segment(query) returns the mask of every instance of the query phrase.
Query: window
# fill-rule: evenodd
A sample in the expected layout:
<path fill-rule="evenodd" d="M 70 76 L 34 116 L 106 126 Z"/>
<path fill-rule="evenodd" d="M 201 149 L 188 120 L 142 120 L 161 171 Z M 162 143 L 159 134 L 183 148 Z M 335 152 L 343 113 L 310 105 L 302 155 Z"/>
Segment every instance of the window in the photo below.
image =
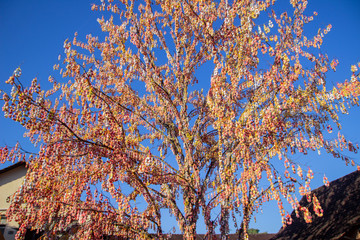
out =
<path fill-rule="evenodd" d="M 3 236 L 5 231 L 6 225 L 1 224 L 0 227 L 0 231 Z"/>
<path fill-rule="evenodd" d="M 6 216 L 4 215 L 0 215 L 0 225 L 6 225 L 7 221 L 6 220 Z"/>
<path fill-rule="evenodd" d="M 6 222 L 6 216 L 4 215 L 0 215 L 0 231 L 3 235 L 6 227 L 7 220 Z"/>

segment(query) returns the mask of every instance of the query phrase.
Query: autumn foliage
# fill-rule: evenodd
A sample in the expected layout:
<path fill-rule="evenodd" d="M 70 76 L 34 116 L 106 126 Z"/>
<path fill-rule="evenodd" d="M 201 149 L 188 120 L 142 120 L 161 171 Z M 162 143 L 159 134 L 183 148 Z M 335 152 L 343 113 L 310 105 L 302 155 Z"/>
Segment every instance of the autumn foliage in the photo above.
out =
<path fill-rule="evenodd" d="M 31 83 L 20 82 L 21 68 L 17 69 L 7 82 L 13 87 L 11 93 L 4 93 L 2 109 L 6 117 L 18 122 L 27 130 L 26 136 L 38 147 L 38 152 L 32 154 L 24 152 L 19 146 L 1 148 L 0 157 L 1 162 L 20 159 L 26 161 L 28 168 L 25 184 L 14 194 L 8 216 L 22 223 L 17 237 L 22 237 L 26 229 L 40 229 L 49 238 L 66 232 L 75 239 L 100 239 L 106 236 L 120 236 L 132 239 L 167 238 L 169 232 L 162 229 L 164 208 L 173 216 L 187 239 L 194 239 L 199 214 L 203 214 L 209 240 L 218 228 L 221 236 L 229 234 L 229 224 L 234 223 L 237 229 L 243 228 L 241 237 L 247 238 L 246 232 L 253 213 L 266 201 L 277 200 L 284 224 L 291 222 L 281 203 L 288 201 L 300 216 L 311 222 L 311 215 L 307 206 L 300 206 L 295 194 L 296 190 L 307 197 L 315 213 L 321 217 L 322 210 L 316 197 L 311 194 L 310 181 L 313 177 L 312 170 L 303 168 L 291 158 L 294 153 L 306 154 L 310 151 L 324 151 L 351 164 L 351 160 L 343 157 L 340 150 L 356 151 L 357 147 L 340 135 L 327 134 L 334 128 L 340 128 L 338 113 L 346 113 L 350 106 L 357 105 L 360 88 L 357 66 L 353 65 L 351 80 L 332 87 L 327 83 L 326 72 L 336 70 L 337 60 L 331 60 L 319 50 L 331 25 L 319 30 L 315 36 L 306 36 L 302 27 L 312 21 L 316 14 L 305 15 L 307 1 L 290 0 L 290 13 L 272 9 L 275 1 L 226 0 L 212 1 L 202 0 L 110 1 L 91 7 L 95 11 L 100 11 L 112 16 L 98 20 L 105 37 L 87 36 L 83 43 L 76 34 L 72 41 L 66 41 L 60 63 L 53 67 L 63 76 L 61 80 L 50 76 L 49 81 L 54 86 L 46 92 L 35 78 Z M 281 159 L 284 170 L 277 169 L 273 163 Z M 146 204 L 138 206 L 139 200 Z"/>

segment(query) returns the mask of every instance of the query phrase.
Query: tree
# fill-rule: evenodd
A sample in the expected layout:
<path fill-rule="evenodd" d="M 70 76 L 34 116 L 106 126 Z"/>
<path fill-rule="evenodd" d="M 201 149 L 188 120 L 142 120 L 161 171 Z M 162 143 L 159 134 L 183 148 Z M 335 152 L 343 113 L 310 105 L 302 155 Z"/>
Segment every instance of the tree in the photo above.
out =
<path fill-rule="evenodd" d="M 339 133 L 337 137 L 328 140 L 323 136 L 334 127 L 340 128 L 338 117 L 339 112 L 345 113 L 351 105 L 357 105 L 360 89 L 357 66 L 353 66 L 351 80 L 343 82 L 329 91 L 326 87 L 326 72 L 336 69 L 337 60 L 331 60 L 319 50 L 325 34 L 331 29 L 331 25 L 321 30 L 312 38 L 304 36 L 303 27 L 314 18 L 304 14 L 307 1 L 290 1 L 293 9 L 291 17 L 287 12 L 279 14 L 273 9 L 274 1 L 148 1 L 103 2 L 92 10 L 109 11 L 118 18 L 100 19 L 99 23 L 106 36 L 104 40 L 88 35 L 87 42 L 81 42 L 76 35 L 73 40 L 64 42 L 65 54 L 61 65 L 55 65 L 64 79 L 59 81 L 49 76 L 52 89 L 45 91 L 35 78 L 27 88 L 20 82 L 21 68 L 17 69 L 7 82 L 13 87 L 11 93 L 3 95 L 3 111 L 6 116 L 22 124 L 27 130 L 27 135 L 34 144 L 39 144 L 39 151 L 34 154 L 26 153 L 18 146 L 1 148 L 0 161 L 25 160 L 29 169 L 24 183 L 14 196 L 8 216 L 22 223 L 17 237 L 22 237 L 27 228 L 43 230 L 49 238 L 72 227 L 75 239 L 97 239 L 107 235 L 142 239 L 147 238 L 165 238 L 166 234 L 162 228 L 162 209 L 167 209 L 176 219 L 186 239 L 194 239 L 200 211 L 204 216 L 208 239 L 215 233 L 215 228 L 219 226 L 222 237 L 227 238 L 231 215 L 242 237 L 246 239 L 250 218 L 263 202 L 273 199 L 278 202 L 284 225 L 290 220 L 282 206 L 283 199 L 289 201 L 295 210 L 302 213 L 307 221 L 311 221 L 308 208 L 300 206 L 295 196 L 296 188 L 311 201 L 318 216 L 323 215 L 316 196 L 311 195 L 310 180 L 314 177 L 311 170 L 304 171 L 291 157 L 295 152 L 304 153 L 322 148 L 335 157 L 341 157 L 347 162 L 351 161 L 338 150 L 356 151 L 356 147 Z M 198 74 L 201 68 L 211 69 L 209 80 Z M 275 167 L 272 161 L 277 158 L 284 162 L 284 171 Z M 145 208 L 138 207 L 136 203 L 140 199 L 147 203 Z M 267 179 L 269 187 L 261 188 L 263 182 Z M 151 227 L 156 234 L 150 234 Z"/>
<path fill-rule="evenodd" d="M 259 234 L 260 230 L 258 229 L 257 229 L 252 228 L 248 229 L 248 234 Z"/>

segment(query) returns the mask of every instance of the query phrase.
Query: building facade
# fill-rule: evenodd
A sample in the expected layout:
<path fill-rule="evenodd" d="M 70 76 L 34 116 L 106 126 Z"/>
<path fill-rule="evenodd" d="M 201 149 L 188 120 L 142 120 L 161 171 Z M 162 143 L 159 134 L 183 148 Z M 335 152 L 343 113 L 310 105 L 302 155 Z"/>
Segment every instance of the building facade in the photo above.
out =
<path fill-rule="evenodd" d="M 11 195 L 15 193 L 18 188 L 20 187 L 24 180 L 27 171 L 26 166 L 24 162 L 20 162 L 0 170 L 0 231 L 3 236 L 6 240 L 11 240 L 15 239 L 15 235 L 19 226 L 15 221 L 7 222 L 6 217 L 6 212 L 10 205 L 10 199 Z"/>

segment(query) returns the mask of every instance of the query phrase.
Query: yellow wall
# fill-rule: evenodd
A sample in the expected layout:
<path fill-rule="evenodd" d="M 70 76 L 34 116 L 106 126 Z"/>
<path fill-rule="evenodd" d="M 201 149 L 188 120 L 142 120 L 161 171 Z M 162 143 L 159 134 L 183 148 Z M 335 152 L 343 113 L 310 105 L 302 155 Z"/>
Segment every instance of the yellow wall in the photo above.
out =
<path fill-rule="evenodd" d="M 21 185 L 22 184 L 27 171 L 24 165 L 21 165 L 13 169 L 11 169 L 0 174 L 0 215 L 5 215 L 7 210 L 10 205 L 11 204 L 7 201 L 8 197 L 15 193 L 15 192 Z M 19 226 L 16 222 L 12 221 L 13 222 L 7 222 L 6 230 L 5 231 L 4 236 L 6 240 L 10 240 L 14 238 L 16 231 L 13 231 L 12 228 L 18 228 Z"/>
<path fill-rule="evenodd" d="M 7 198 L 13 194 L 21 185 L 23 182 L 26 173 L 26 169 L 24 165 L 21 165 L 14 169 L 5 172 L 0 175 L 0 208 L 1 210 L 6 209 L 9 207 L 10 203 L 7 202 Z"/>

